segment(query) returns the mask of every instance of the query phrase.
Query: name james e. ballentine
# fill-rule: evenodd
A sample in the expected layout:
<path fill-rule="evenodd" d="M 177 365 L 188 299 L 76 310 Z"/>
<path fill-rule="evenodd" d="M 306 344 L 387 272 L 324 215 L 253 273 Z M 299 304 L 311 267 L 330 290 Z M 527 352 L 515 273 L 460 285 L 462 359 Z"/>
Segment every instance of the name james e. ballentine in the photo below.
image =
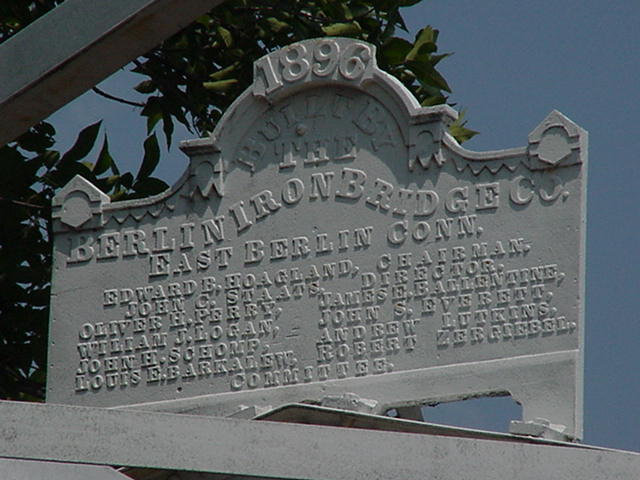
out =
<path fill-rule="evenodd" d="M 219 377 L 226 377 L 232 390 L 260 388 L 390 372 L 401 355 L 410 355 L 426 340 L 419 333 L 426 322 L 436 327 L 434 340 L 439 349 L 571 333 L 576 324 L 568 321 L 550 303 L 554 285 L 562 281 L 563 275 L 556 264 L 535 265 L 527 268 L 507 269 L 500 262 L 505 258 L 526 256 L 531 246 L 521 238 L 491 243 L 477 242 L 470 248 L 458 246 L 425 250 L 418 255 L 411 252 L 380 255 L 370 271 L 359 271 L 357 265 L 349 259 L 252 273 L 229 273 L 175 282 L 103 290 L 103 306 L 114 320 L 106 322 L 84 322 L 78 332 L 80 360 L 76 374 L 76 392 L 101 389 Z M 309 339 L 317 351 L 316 362 L 302 361 L 289 343 L 298 336 L 296 328 L 286 329 L 280 319 L 286 305 L 304 299 L 316 299 L 317 309 L 308 326 L 315 326 L 316 338 Z M 354 291 L 331 291 L 326 288 L 336 279 L 358 277 Z M 382 308 L 392 304 L 392 310 L 385 314 Z M 274 345 L 290 346 L 283 349 Z"/>
<path fill-rule="evenodd" d="M 405 188 L 356 168 L 327 169 L 286 176 L 280 187 L 267 189 L 228 204 L 212 199 L 210 211 L 194 221 L 171 222 L 146 228 L 127 228 L 73 239 L 66 262 L 71 266 L 93 263 L 109 265 L 114 259 L 145 262 L 148 284 L 112 286 L 103 290 L 102 306 L 108 321 L 84 321 L 78 330 L 76 392 L 114 390 L 145 384 L 166 384 L 208 379 L 227 379 L 224 392 L 383 374 L 418 365 L 421 352 L 433 345 L 441 352 L 455 348 L 477 349 L 500 342 L 526 341 L 574 333 L 576 326 L 553 305 L 554 290 L 565 278 L 556 262 L 522 264 L 534 245 L 517 234 L 498 239 L 499 232 L 485 232 L 480 221 L 504 208 L 522 208 L 535 200 L 549 205 L 566 196 L 563 186 L 552 178 L 518 176 L 493 182 L 460 184 L 449 189 Z M 266 219 L 285 220 L 292 208 L 328 207 L 357 206 L 365 209 L 360 219 L 356 214 L 353 224 L 339 228 L 326 221 L 301 232 L 265 233 L 258 225 Z M 298 320 L 300 305 L 306 305 L 310 319 Z M 296 171 L 291 165 L 280 164 L 290 174 Z"/>

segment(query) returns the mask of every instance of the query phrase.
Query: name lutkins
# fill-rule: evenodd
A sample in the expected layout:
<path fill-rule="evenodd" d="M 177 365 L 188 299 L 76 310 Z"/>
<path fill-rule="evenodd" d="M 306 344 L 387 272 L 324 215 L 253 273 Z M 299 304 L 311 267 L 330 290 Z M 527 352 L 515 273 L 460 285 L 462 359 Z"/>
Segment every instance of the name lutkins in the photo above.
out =
<path fill-rule="evenodd" d="M 530 261 L 533 243 L 519 236 L 486 241 L 478 219 L 483 212 L 495 213 L 503 201 L 521 205 L 535 194 L 523 178 L 455 187 L 444 191 L 399 189 L 379 178 L 370 181 L 364 171 L 345 169 L 310 175 L 306 183 L 293 176 L 278 192 L 264 190 L 230 206 L 223 214 L 196 222 L 144 229 L 125 229 L 85 239 L 71 250 L 68 262 L 113 265 L 109 260 L 148 259 L 148 284 L 104 288 L 100 302 L 107 320 L 83 321 L 78 330 L 78 366 L 75 377 L 75 392 L 111 392 L 142 385 L 179 386 L 197 381 L 220 382 L 217 392 L 236 391 L 381 374 L 425 365 L 432 361 L 414 352 L 483 348 L 505 341 L 521 342 L 571 335 L 578 326 L 554 306 L 554 296 L 566 277 L 557 263 Z M 235 248 L 227 243 L 242 231 L 249 232 L 259 219 L 279 215 L 284 204 L 340 198 L 362 203 L 388 217 L 389 222 L 271 239 L 248 239 Z M 302 304 L 308 315 L 302 326 L 288 316 L 292 306 Z M 365 253 L 377 243 L 386 246 L 374 256 Z"/>
<path fill-rule="evenodd" d="M 565 278 L 556 263 L 506 268 L 500 261 L 510 257 L 526 258 L 531 246 L 522 238 L 473 243 L 471 247 L 455 246 L 412 252 L 384 253 L 364 269 L 347 259 L 296 267 L 222 275 L 104 290 L 102 301 L 110 321 L 84 322 L 78 330 L 79 362 L 75 377 L 75 392 L 117 391 L 142 384 L 180 385 L 184 382 L 219 380 L 224 386 L 218 391 L 236 391 L 380 374 L 428 364 L 430 360 L 414 355 L 415 351 L 461 347 L 471 348 L 507 341 L 524 341 L 571 334 L 577 325 L 559 313 L 553 302 L 554 290 Z M 303 326 L 286 317 L 289 306 L 298 302 L 311 302 Z M 354 280 L 352 290 L 330 289 L 337 281 L 344 279 Z M 300 351 L 300 341 L 307 345 Z"/>

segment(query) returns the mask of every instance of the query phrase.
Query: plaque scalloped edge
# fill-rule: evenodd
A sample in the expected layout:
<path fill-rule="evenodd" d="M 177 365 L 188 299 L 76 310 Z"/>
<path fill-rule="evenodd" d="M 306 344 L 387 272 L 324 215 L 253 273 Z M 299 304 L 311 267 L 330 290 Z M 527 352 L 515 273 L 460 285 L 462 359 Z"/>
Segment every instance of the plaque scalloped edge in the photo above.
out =
<path fill-rule="evenodd" d="M 447 105 L 421 107 L 415 99 L 396 78 L 379 69 L 375 59 L 375 46 L 359 41 L 337 37 L 323 40 L 327 42 L 332 40 L 341 45 L 355 45 L 368 49 L 369 62 L 363 73 L 354 79 L 339 74 L 340 69 L 336 68 L 331 75 L 319 77 L 311 67 L 307 73 L 289 84 L 278 80 L 274 90 L 266 89 L 263 79 L 255 80 L 251 87 L 236 99 L 222 117 L 210 137 L 181 142 L 181 149 L 190 156 L 190 166 L 173 187 L 163 193 L 143 199 L 112 203 L 103 193 L 100 202 L 92 201 L 104 217 L 101 223 L 105 224 L 112 218 L 121 224 L 129 215 L 139 221 L 146 215 L 157 217 L 164 210 L 172 210 L 171 198 L 187 184 L 191 198 L 197 192 L 205 198 L 213 193 L 222 196 L 224 192 L 224 178 L 230 167 L 219 155 L 224 146 L 225 130 L 232 129 L 247 110 L 264 110 L 267 105 L 304 89 L 326 86 L 343 86 L 365 90 L 373 84 L 394 99 L 398 108 L 398 116 L 405 116 L 409 131 L 404 132 L 408 153 L 407 165 L 410 171 L 419 165 L 428 170 L 434 163 L 438 168 L 448 161 L 453 163 L 458 173 L 469 169 L 475 176 L 486 170 L 496 175 L 503 168 L 513 172 L 520 164 L 530 170 L 550 170 L 586 163 L 588 133 L 555 109 L 530 133 L 527 147 L 481 152 L 466 150 L 447 132 L 447 127 L 458 118 L 457 112 Z M 318 40 L 307 40 L 271 53 L 254 63 L 254 78 L 259 77 L 260 65 L 272 65 L 294 47 L 314 44 Z M 83 178 L 78 175 L 54 197 L 53 205 L 62 209 L 73 193 L 83 191 L 89 187 L 79 185 Z M 91 228 L 96 225 L 75 225 L 64 221 L 64 217 L 54 214 L 56 230 Z M 247 119 L 239 121 L 244 127 Z"/>
<path fill-rule="evenodd" d="M 404 160 L 410 172 L 442 169 L 449 165 L 459 173 L 498 175 L 501 170 L 513 172 L 520 168 L 550 176 L 552 189 L 541 189 L 539 193 L 544 202 L 563 201 L 569 194 L 555 175 L 563 169 L 576 166 L 582 170 L 579 252 L 584 252 L 584 213 L 587 147 L 587 133 L 558 111 L 552 111 L 531 133 L 526 147 L 498 151 L 474 152 L 462 148 L 446 130 L 458 113 L 448 106 L 422 107 L 398 80 L 378 68 L 375 59 L 375 47 L 364 42 L 343 38 L 325 38 L 300 42 L 271 53 L 255 62 L 253 84 L 227 110 L 210 137 L 183 142 L 181 148 L 190 158 L 190 165 L 174 186 L 164 193 L 145 199 L 111 203 L 107 197 L 82 178 L 76 177 L 53 198 L 54 231 L 58 234 L 97 230 L 170 214 L 178 202 L 230 195 L 225 181 L 237 167 L 256 173 L 250 144 L 233 159 L 223 152 L 233 151 L 234 132 L 246 132 L 254 120 L 282 100 L 300 92 L 327 87 L 341 87 L 367 93 L 385 104 L 401 128 L 402 141 L 408 154 Z M 448 365 L 362 378 L 339 380 L 244 392 L 239 397 L 233 392 L 141 403 L 142 408 L 224 414 L 234 409 L 240 397 L 243 404 L 273 405 L 294 400 L 316 400 L 325 395 L 348 392 L 378 400 L 380 411 L 390 407 L 440 402 L 486 395 L 509 394 L 524 407 L 523 419 L 545 418 L 565 426 L 568 437 L 580 438 L 582 434 L 583 307 L 581 303 L 577 310 L 578 348 L 535 355 L 514 357 L 509 365 L 493 360 Z M 521 181 L 512 195 L 513 204 L 525 204 L 532 194 L 533 186 Z M 578 259 L 579 302 L 584 302 L 584 257 Z M 520 381 L 523 371 L 531 372 L 536 381 Z M 380 395 L 379 390 L 383 385 L 389 394 Z M 52 331 L 57 320 L 52 314 Z"/>

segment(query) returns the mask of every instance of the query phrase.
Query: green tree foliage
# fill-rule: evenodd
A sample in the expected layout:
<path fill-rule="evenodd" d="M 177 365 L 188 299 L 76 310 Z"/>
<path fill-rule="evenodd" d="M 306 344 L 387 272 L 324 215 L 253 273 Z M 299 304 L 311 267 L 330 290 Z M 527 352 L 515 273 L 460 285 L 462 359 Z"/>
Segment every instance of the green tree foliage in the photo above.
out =
<path fill-rule="evenodd" d="M 160 158 L 157 132 L 161 132 L 165 142 L 170 147 L 176 122 L 183 124 L 195 135 L 201 136 L 211 131 L 227 107 L 252 81 L 252 62 L 265 54 L 299 40 L 325 36 L 344 36 L 362 39 L 377 46 L 379 66 L 399 79 L 424 106 L 446 103 L 451 89 L 436 67 L 448 54 L 437 54 L 438 31 L 430 27 L 421 29 L 412 41 L 406 40 L 406 28 L 401 13 L 401 8 L 415 4 L 419 0 L 267 0 L 263 1 L 229 0 L 132 63 L 132 70 L 143 77 L 134 89 L 144 97 L 139 113 L 146 118 L 148 135 L 143 141 L 144 155 L 138 173 L 121 173 L 110 153 L 106 134 L 101 134 L 100 122 L 84 128 L 69 151 L 62 153 L 55 149 L 55 131 L 49 123 L 42 122 L 0 150 L 0 316 L 0 398 L 30 400 L 43 399 L 44 393 L 51 257 L 51 198 L 77 173 L 88 179 L 115 200 L 148 196 L 163 191 L 168 185 L 152 176 Z M 4 0 L 0 5 L 0 43 L 62 1 L 52 0 Z M 450 130 L 462 142 L 476 134 L 458 122 Z M 102 144 L 97 154 L 92 153 L 99 138 Z"/>
<path fill-rule="evenodd" d="M 39 18 L 64 0 L 38 0 L 34 1 L 12 0 L 3 0 L 0 4 L 0 43 L 1 43 L 38 18 Z"/>

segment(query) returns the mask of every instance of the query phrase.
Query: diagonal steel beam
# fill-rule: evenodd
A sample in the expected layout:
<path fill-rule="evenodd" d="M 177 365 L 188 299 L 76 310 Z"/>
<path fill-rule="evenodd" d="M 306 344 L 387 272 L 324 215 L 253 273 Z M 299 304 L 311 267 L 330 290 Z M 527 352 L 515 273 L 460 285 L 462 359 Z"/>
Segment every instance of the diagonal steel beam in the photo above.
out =
<path fill-rule="evenodd" d="M 51 114 L 133 59 L 143 54 L 224 0 L 117 0 L 101 1 L 68 0 L 7 41 L 0 45 L 0 147 L 16 138 L 28 128 Z"/>

